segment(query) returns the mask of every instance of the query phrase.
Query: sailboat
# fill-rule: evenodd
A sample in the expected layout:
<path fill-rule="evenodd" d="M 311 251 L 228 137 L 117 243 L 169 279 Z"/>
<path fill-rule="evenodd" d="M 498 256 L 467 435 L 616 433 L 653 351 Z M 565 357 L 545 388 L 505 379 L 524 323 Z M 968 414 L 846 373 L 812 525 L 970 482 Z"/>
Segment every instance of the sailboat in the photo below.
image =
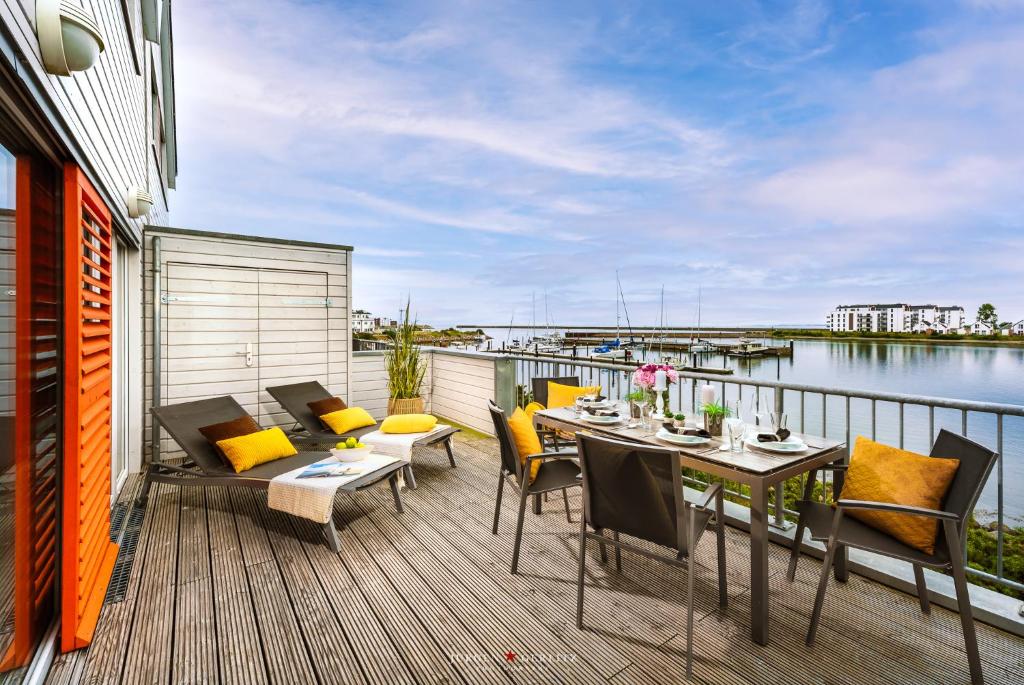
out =
<path fill-rule="evenodd" d="M 619 278 L 618 271 L 616 271 L 616 335 L 614 341 L 607 341 L 603 344 L 595 348 L 591 354 L 591 358 L 607 360 L 624 359 L 627 357 L 627 352 L 620 339 L 620 327 L 621 323 L 620 312 L 621 284 Z"/>
<path fill-rule="evenodd" d="M 702 290 L 699 286 L 698 291 L 697 327 L 696 341 L 691 343 L 690 348 L 690 352 L 699 353 L 715 352 L 717 349 L 715 345 L 709 341 L 701 339 L 701 310 Z"/>

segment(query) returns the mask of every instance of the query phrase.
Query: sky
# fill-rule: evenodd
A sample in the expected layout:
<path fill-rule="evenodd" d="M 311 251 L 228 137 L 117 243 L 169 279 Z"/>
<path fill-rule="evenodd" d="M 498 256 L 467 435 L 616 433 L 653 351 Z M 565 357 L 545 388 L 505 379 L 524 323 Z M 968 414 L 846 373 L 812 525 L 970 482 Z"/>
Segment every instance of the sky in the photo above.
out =
<path fill-rule="evenodd" d="M 667 325 L 694 324 L 699 291 L 706 325 L 818 324 L 836 304 L 895 301 L 965 306 L 971 316 L 981 302 L 993 302 L 1005 321 L 1024 317 L 1024 0 L 792 2 L 315 2 L 307 0 L 175 0 L 174 17 L 179 176 L 170 219 L 175 226 L 353 245 L 354 307 L 395 315 L 407 296 L 418 319 L 435 325 L 531 323 L 534 302 L 538 320 L 560 325 L 614 323 L 617 271 L 633 325 L 658 325 L 663 288 Z"/>

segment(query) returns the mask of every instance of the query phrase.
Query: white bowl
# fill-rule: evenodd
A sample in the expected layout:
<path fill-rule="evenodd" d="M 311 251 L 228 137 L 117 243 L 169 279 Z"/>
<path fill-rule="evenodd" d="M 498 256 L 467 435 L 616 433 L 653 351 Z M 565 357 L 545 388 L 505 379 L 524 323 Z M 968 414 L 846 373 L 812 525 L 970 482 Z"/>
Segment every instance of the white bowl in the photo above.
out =
<path fill-rule="evenodd" d="M 353 462 L 360 461 L 367 457 L 373 450 L 373 446 L 369 445 L 361 448 L 350 448 L 344 449 L 332 448 L 330 452 L 339 462 Z"/>
<path fill-rule="evenodd" d="M 657 430 L 656 437 L 659 439 L 681 445 L 687 445 L 691 446 L 704 445 L 710 443 L 711 439 L 706 437 L 691 435 L 675 434 L 663 428 Z"/>

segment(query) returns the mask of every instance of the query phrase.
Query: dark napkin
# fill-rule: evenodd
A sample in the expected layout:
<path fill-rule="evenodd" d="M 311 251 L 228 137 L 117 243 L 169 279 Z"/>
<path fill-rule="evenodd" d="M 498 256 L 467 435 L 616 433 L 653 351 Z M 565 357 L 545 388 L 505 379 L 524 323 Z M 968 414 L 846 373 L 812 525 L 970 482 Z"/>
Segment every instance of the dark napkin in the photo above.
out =
<path fill-rule="evenodd" d="M 787 429 L 779 429 L 778 433 L 759 433 L 757 436 L 757 441 L 762 443 L 767 442 L 779 442 L 783 441 L 791 435 L 791 431 Z"/>
<path fill-rule="evenodd" d="M 683 435 L 692 435 L 701 437 L 706 438 L 711 438 L 712 436 L 707 430 L 699 428 L 694 429 L 687 429 L 683 431 Z"/>
<path fill-rule="evenodd" d="M 595 416 L 599 416 L 618 417 L 619 413 L 616 411 L 608 409 L 595 409 L 588 407 L 584 407 L 584 411 L 591 415 Z"/>
<path fill-rule="evenodd" d="M 663 428 L 667 431 L 673 434 L 677 434 L 681 429 L 670 422 L 663 423 Z"/>

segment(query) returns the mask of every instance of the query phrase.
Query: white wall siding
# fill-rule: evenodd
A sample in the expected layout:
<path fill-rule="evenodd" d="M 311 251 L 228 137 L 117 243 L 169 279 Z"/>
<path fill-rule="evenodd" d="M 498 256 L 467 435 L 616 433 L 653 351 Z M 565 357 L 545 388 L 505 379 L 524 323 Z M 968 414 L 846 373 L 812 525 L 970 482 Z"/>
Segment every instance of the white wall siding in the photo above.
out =
<path fill-rule="evenodd" d="M 147 227 L 145 238 L 145 398 L 148 444 L 153 382 L 153 268 L 153 239 L 160 237 L 162 289 L 168 299 L 161 306 L 161 388 L 163 405 L 230 394 L 265 427 L 276 425 L 289 428 L 293 422 L 265 390 L 270 386 L 315 379 L 341 398 L 349 394 L 349 347 L 348 312 L 351 306 L 348 284 L 351 252 L 348 248 L 279 242 L 244 237 Z M 181 454 L 165 435 L 161 439 L 161 457 L 172 458 Z M 246 352 L 252 350 L 253 365 L 246 365 Z"/>
<path fill-rule="evenodd" d="M 25 57 L 24 67 L 43 85 L 45 95 L 84 158 L 80 160 L 87 175 L 110 205 L 117 225 L 138 235 L 142 232 L 142 221 L 127 218 L 124 195 L 127 187 L 139 185 L 147 187 L 155 198 L 155 206 L 148 221 L 166 223 L 168 211 L 167 194 L 159 174 L 154 169 L 150 130 L 152 80 L 155 74 L 157 92 L 162 95 L 162 71 L 159 46 L 142 40 L 140 23 L 126 24 L 121 0 L 81 0 L 80 4 L 94 16 L 101 30 L 107 48 L 93 68 L 67 77 L 52 76 L 44 70 L 34 26 L 36 9 L 34 0 L 0 0 L 0 20 L 9 27 L 15 43 Z M 130 3 L 137 13 L 137 3 Z"/>

